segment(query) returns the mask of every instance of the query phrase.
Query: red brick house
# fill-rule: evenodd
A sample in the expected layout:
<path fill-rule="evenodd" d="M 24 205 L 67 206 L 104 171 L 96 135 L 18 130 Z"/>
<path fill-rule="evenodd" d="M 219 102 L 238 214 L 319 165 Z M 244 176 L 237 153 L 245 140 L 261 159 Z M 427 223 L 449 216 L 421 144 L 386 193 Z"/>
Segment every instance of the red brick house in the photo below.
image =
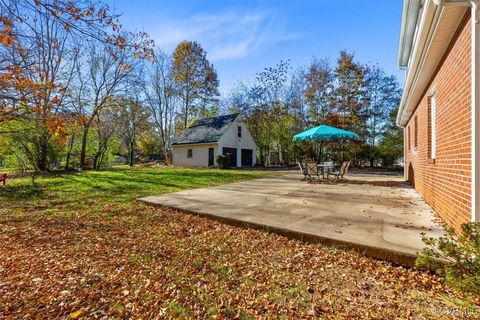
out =
<path fill-rule="evenodd" d="M 397 118 L 397 124 L 404 128 L 405 177 L 445 221 L 458 230 L 461 224 L 470 221 L 480 221 L 480 154 L 480 89 L 480 40 L 479 11 L 480 1 L 468 0 L 404 0 L 398 61 L 399 66 L 406 70 L 404 90 Z"/>

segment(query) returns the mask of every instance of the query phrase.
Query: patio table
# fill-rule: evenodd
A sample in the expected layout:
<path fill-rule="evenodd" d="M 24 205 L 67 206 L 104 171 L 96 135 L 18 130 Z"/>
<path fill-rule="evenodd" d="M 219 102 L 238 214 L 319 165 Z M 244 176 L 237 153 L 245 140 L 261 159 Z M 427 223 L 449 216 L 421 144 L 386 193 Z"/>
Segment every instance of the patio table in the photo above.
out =
<path fill-rule="evenodd" d="M 325 178 L 325 173 L 327 173 L 329 171 L 334 169 L 336 167 L 332 164 L 317 164 L 318 168 L 320 169 L 322 173 L 322 177 Z"/>

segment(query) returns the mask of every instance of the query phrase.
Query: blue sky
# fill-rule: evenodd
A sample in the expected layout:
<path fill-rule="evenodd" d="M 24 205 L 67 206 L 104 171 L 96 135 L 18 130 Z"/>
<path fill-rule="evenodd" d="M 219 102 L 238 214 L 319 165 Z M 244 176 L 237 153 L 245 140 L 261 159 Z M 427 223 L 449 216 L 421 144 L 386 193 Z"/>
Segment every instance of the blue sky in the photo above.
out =
<path fill-rule="evenodd" d="M 336 61 L 339 51 L 344 49 L 355 54 L 357 60 L 362 62 L 378 63 L 387 73 L 395 75 L 403 82 L 403 73 L 397 67 L 396 63 L 402 4 L 402 0 L 294 0 L 286 1 L 180 0 L 108 0 L 109 4 L 122 14 L 121 23 L 130 31 L 139 30 L 148 32 L 158 45 L 167 51 L 173 50 L 177 43 L 183 40 L 197 40 L 207 52 L 207 56 L 217 70 L 220 80 L 221 92 L 225 93 L 238 81 L 252 81 L 256 73 L 266 67 L 272 66 L 280 61 L 289 59 L 293 67 L 309 64 L 314 56 L 320 58 L 328 58 L 332 64 Z"/>

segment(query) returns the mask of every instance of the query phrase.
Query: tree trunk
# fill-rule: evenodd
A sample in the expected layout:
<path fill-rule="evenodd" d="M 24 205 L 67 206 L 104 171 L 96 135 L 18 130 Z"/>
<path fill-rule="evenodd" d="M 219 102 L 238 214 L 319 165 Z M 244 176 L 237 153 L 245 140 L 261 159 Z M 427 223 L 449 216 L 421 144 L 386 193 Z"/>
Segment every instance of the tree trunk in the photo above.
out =
<path fill-rule="evenodd" d="M 270 157 L 270 151 L 268 147 L 267 146 L 264 150 L 265 154 L 264 157 L 265 165 L 269 166 L 271 164 Z"/>
<path fill-rule="evenodd" d="M 84 129 L 83 131 L 81 147 L 80 160 L 80 168 L 85 169 L 86 169 L 86 149 L 88 133 L 90 125 L 88 122 L 84 125 Z"/>
<path fill-rule="evenodd" d="M 283 164 L 283 157 L 282 146 L 281 144 L 277 142 L 278 154 L 279 154 L 278 159 L 280 165 Z"/>
<path fill-rule="evenodd" d="M 103 163 L 105 155 L 107 148 L 104 148 L 102 151 L 102 152 L 99 157 L 98 162 L 98 169 L 96 170 L 100 170 L 101 164 Z"/>
<path fill-rule="evenodd" d="M 73 132 L 70 140 L 69 140 L 66 157 L 65 170 L 67 170 L 69 169 L 71 154 L 73 148 L 75 136 L 75 133 Z"/>
<path fill-rule="evenodd" d="M 187 128 L 188 122 L 188 116 L 189 108 L 190 98 L 188 93 L 185 100 L 185 107 L 184 124 L 184 130 L 188 129 Z"/>
<path fill-rule="evenodd" d="M 47 146 L 42 142 L 41 148 L 41 152 L 38 165 L 39 171 L 43 171 L 41 172 L 47 171 Z"/>
<path fill-rule="evenodd" d="M 260 153 L 259 151 L 260 157 L 260 164 L 261 166 L 265 166 L 265 160 L 263 151 L 262 149 L 264 148 L 260 148 Z"/>
<path fill-rule="evenodd" d="M 37 163 L 38 170 L 42 172 L 47 171 L 48 167 L 48 139 L 46 135 L 48 135 L 46 133 L 42 133 L 42 135 L 40 141 L 40 156 L 38 159 L 38 165 Z"/>
<path fill-rule="evenodd" d="M 93 168 L 94 170 L 98 170 L 97 164 L 98 154 L 95 154 L 93 161 Z"/>
<path fill-rule="evenodd" d="M 94 158 L 93 169 L 98 170 L 100 170 L 101 166 L 102 162 L 103 164 L 103 159 L 106 152 L 108 148 L 108 146 L 106 142 L 101 142 L 100 141 L 99 146 Z"/>
<path fill-rule="evenodd" d="M 93 168 L 94 170 L 98 170 L 100 166 L 100 164 L 99 160 L 101 156 L 104 146 L 104 144 L 99 135 L 99 137 L 98 147 L 94 156 L 93 163 Z"/>
<path fill-rule="evenodd" d="M 100 146 L 99 149 L 96 153 L 93 160 L 93 168 L 94 170 L 98 170 L 99 166 L 98 168 L 98 161 L 100 154 Z"/>
<path fill-rule="evenodd" d="M 130 143 L 129 158 L 129 165 L 131 168 L 134 164 L 134 141 L 133 139 Z"/>
<path fill-rule="evenodd" d="M 164 157 L 164 162 L 166 165 L 170 164 L 170 161 L 168 153 L 168 148 L 164 145 L 163 149 Z"/>

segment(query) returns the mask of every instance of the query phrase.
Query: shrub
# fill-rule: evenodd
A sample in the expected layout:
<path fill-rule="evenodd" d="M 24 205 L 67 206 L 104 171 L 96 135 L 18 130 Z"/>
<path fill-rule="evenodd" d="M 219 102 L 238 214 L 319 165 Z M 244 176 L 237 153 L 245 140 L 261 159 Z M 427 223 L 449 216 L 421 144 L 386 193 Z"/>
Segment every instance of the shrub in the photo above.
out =
<path fill-rule="evenodd" d="M 437 239 L 428 237 L 423 233 L 422 238 L 428 247 L 423 249 L 416 261 L 416 265 L 419 267 L 432 269 L 445 278 L 447 284 L 469 293 L 479 294 L 480 290 L 480 223 L 476 222 L 468 223 L 462 225 L 462 234 L 458 237 L 452 228 L 448 229 L 445 235 Z"/>
<path fill-rule="evenodd" d="M 217 155 L 216 160 L 216 162 L 219 168 L 224 169 L 226 169 L 228 166 L 228 158 L 224 155 Z"/>

